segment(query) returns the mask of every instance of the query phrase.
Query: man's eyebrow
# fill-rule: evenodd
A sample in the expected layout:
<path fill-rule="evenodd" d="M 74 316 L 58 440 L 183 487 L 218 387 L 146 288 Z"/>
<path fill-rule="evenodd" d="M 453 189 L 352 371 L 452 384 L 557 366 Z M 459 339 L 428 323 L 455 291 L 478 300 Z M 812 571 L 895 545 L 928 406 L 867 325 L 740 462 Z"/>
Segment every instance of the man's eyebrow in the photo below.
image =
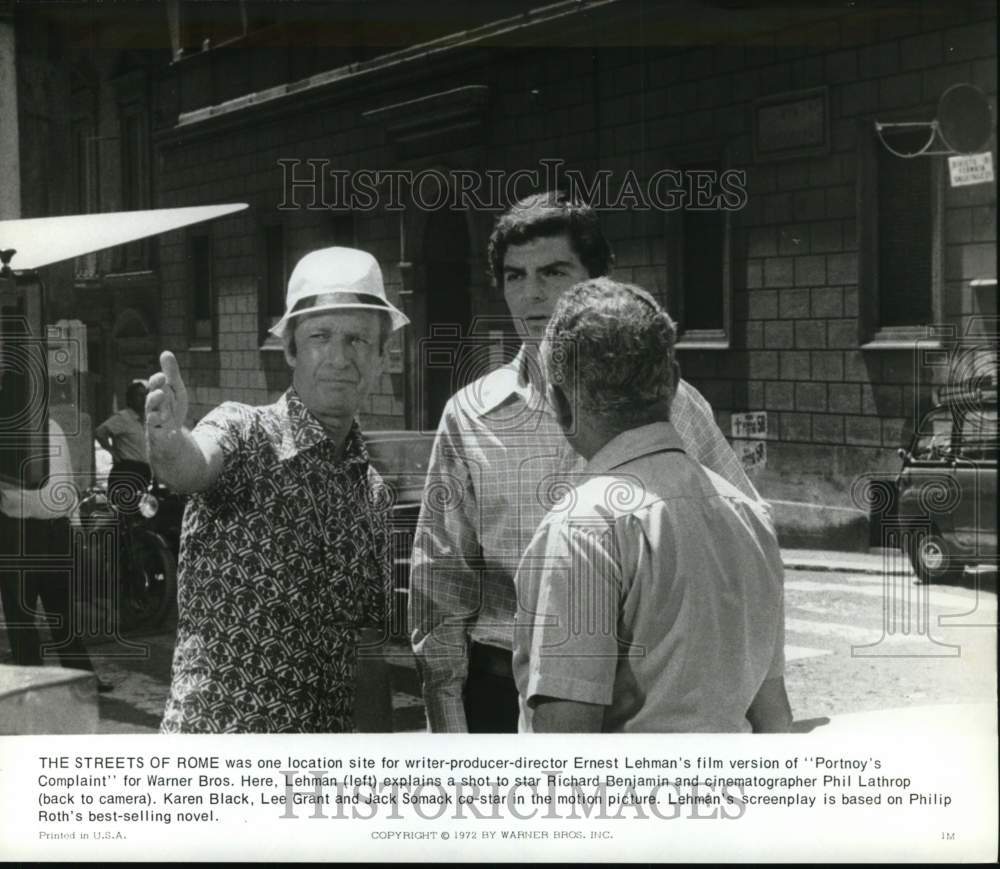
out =
<path fill-rule="evenodd" d="M 558 266 L 569 267 L 575 264 L 570 260 L 557 259 L 549 261 L 535 267 L 535 271 Z M 504 265 L 504 271 L 517 272 L 524 272 L 528 269 L 522 266 Z"/>

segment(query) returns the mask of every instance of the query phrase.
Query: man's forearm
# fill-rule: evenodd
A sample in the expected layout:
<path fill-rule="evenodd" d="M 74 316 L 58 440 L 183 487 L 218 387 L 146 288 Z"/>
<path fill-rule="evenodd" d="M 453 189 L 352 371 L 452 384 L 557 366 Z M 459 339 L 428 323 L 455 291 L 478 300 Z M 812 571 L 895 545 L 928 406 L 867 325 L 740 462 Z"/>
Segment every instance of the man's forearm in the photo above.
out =
<path fill-rule="evenodd" d="M 468 672 L 468 663 L 465 626 L 439 625 L 424 632 L 418 622 L 412 634 L 412 645 L 422 683 L 426 715 L 430 731 L 436 733 L 462 733 L 468 730 L 464 709 L 463 692 Z"/>
<path fill-rule="evenodd" d="M 452 683 L 446 686 L 429 687 L 425 679 L 423 693 L 428 727 L 431 733 L 467 733 L 468 729 L 463 698 L 464 684 Z"/>
<path fill-rule="evenodd" d="M 211 486 L 221 469 L 221 455 L 216 463 L 205 452 L 187 428 L 176 430 L 169 438 L 149 439 L 149 458 L 151 467 L 157 479 L 173 491 L 184 493 L 192 493 L 204 491 Z"/>
<path fill-rule="evenodd" d="M 532 730 L 537 733 L 593 733 L 601 731 L 605 707 L 594 704 L 543 697 L 537 699 L 532 719 Z"/>
<path fill-rule="evenodd" d="M 792 716 L 783 677 L 765 679 L 746 714 L 754 733 L 785 733 L 791 730 Z"/>

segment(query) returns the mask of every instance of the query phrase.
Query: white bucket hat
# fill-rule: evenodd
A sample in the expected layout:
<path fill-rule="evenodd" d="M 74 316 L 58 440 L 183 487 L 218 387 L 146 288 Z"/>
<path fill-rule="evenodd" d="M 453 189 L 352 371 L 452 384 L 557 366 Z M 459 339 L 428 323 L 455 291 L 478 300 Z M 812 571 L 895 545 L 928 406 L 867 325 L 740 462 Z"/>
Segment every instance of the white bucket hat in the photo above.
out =
<path fill-rule="evenodd" d="M 286 298 L 286 310 L 284 316 L 269 332 L 281 338 L 291 318 L 324 310 L 357 309 L 384 311 L 390 315 L 393 332 L 409 323 L 408 317 L 387 301 L 380 268 L 374 257 L 365 251 L 342 247 L 330 247 L 311 252 L 298 261 L 289 279 Z"/>

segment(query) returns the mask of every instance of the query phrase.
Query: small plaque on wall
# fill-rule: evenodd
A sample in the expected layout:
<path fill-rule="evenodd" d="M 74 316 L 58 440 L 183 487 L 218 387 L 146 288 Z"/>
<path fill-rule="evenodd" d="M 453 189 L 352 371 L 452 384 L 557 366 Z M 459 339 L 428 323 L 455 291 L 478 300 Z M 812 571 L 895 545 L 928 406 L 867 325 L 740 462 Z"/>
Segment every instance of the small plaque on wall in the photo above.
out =
<path fill-rule="evenodd" d="M 754 106 L 753 134 L 754 156 L 757 161 L 764 161 L 823 155 L 829 152 L 830 146 L 829 124 L 829 95 L 826 86 L 811 89 L 775 95 L 755 101 Z"/>

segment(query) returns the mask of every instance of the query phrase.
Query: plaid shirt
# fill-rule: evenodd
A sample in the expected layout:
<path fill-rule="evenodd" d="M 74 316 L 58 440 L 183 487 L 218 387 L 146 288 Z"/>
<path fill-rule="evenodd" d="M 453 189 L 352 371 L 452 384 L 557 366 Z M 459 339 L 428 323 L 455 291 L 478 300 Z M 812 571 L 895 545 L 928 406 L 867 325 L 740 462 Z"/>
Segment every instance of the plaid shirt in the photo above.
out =
<path fill-rule="evenodd" d="M 455 393 L 444 409 L 431 456 L 422 507 L 413 545 L 409 617 L 430 729 L 435 732 L 466 732 L 462 695 L 468 671 L 469 641 L 511 650 L 517 601 L 512 577 L 542 518 L 582 473 L 586 463 L 568 444 L 554 416 L 527 376 L 527 357 L 523 349 L 513 361 Z M 670 417 L 687 453 L 759 502 L 757 492 L 715 422 L 710 405 L 691 385 L 680 380 Z"/>

